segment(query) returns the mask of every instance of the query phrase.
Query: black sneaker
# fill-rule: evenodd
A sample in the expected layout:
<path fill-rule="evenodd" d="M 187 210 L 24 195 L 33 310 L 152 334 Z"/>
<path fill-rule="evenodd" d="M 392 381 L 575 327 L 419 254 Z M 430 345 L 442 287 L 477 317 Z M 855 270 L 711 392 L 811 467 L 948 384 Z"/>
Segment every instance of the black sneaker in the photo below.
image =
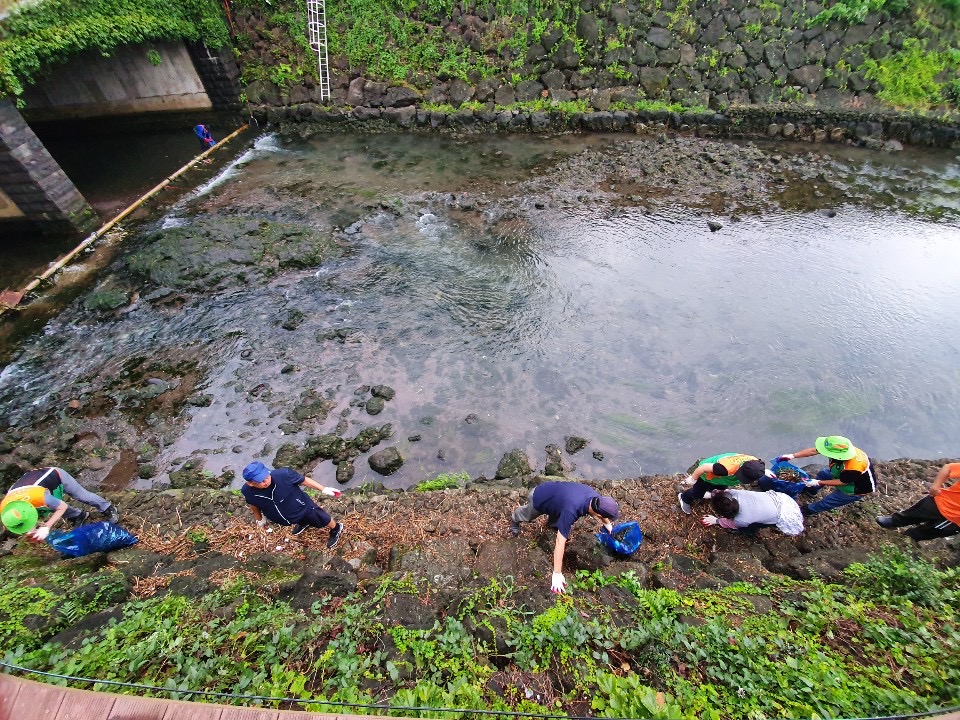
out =
<path fill-rule="evenodd" d="M 297 536 L 303 533 L 309 526 L 304 524 L 298 523 L 294 527 L 291 533 L 293 536 Z"/>
<path fill-rule="evenodd" d="M 78 527 L 84 525 L 88 520 L 91 514 L 87 511 L 81 511 L 79 515 L 72 519 L 70 521 L 73 527 Z"/>
<path fill-rule="evenodd" d="M 510 532 L 513 537 L 517 537 L 521 534 L 521 529 L 520 524 L 512 520 L 511 519 L 510 526 Z"/>
<path fill-rule="evenodd" d="M 330 532 L 330 536 L 327 543 L 327 548 L 332 549 L 336 547 L 340 540 L 344 527 L 343 522 L 338 522 Z"/>
<path fill-rule="evenodd" d="M 894 529 L 895 527 L 892 516 L 877 516 L 876 519 L 877 524 L 886 529 Z"/>
<path fill-rule="evenodd" d="M 119 520 L 119 513 L 117 510 L 115 505 L 111 504 L 108 508 L 100 513 L 101 516 L 104 521 L 112 523 L 117 523 Z"/>

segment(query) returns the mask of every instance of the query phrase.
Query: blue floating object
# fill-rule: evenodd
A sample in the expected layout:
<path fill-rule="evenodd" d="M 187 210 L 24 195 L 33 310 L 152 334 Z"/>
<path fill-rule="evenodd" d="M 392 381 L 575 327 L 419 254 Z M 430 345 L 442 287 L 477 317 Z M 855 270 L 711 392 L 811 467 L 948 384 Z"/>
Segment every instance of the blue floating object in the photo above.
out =
<path fill-rule="evenodd" d="M 79 557 L 98 552 L 106 552 L 130 546 L 138 541 L 136 537 L 119 525 L 107 522 L 99 522 L 80 526 L 70 531 L 54 531 L 49 534 L 46 541 L 51 547 L 66 557 Z"/>
<path fill-rule="evenodd" d="M 643 538 L 643 534 L 637 521 L 614 524 L 612 534 L 604 531 L 595 534 L 601 545 L 620 555 L 631 555 L 641 546 Z"/>

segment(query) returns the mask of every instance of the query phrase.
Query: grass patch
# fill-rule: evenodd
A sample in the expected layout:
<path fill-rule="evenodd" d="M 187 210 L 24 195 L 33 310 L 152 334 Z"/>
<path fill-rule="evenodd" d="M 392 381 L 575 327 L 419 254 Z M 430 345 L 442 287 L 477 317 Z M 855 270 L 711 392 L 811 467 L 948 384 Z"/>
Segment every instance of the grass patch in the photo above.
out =
<path fill-rule="evenodd" d="M 454 473 L 456 474 L 444 473 L 439 475 L 434 479 L 422 481 L 415 486 L 415 490 L 421 492 L 440 490 L 460 487 L 470 480 L 469 476 L 466 472 Z"/>

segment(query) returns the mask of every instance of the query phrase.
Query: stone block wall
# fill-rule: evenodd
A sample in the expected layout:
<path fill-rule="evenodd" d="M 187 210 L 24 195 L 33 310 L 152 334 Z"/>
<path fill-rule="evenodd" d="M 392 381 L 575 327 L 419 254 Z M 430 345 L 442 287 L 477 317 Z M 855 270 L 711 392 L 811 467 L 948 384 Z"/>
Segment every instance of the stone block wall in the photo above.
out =
<path fill-rule="evenodd" d="M 187 49 L 195 69 L 201 81 L 214 110 L 218 111 L 239 109 L 240 86 L 239 82 L 240 72 L 230 47 L 213 50 L 199 43 L 187 43 Z"/>
<path fill-rule="evenodd" d="M 735 116 L 748 108 L 765 108 L 766 116 L 793 112 L 798 119 L 817 112 L 896 115 L 896 111 L 875 98 L 880 86 L 865 76 L 864 61 L 884 58 L 903 49 L 912 38 L 919 38 L 932 52 L 960 45 L 956 22 L 937 4 L 924 5 L 924 22 L 917 22 L 912 10 L 898 16 L 876 12 L 867 15 L 862 23 L 813 25 L 808 22 L 826 6 L 812 0 L 580 0 L 577 8 L 566 8 L 567 23 L 550 20 L 535 41 L 510 43 L 510 33 L 527 33 L 526 19 L 512 19 L 513 27 L 495 15 L 493 4 L 461 0 L 442 29 L 449 48 L 468 48 L 501 69 L 491 77 L 446 78 L 411 72 L 403 83 L 389 83 L 367 75 L 364 68 L 350 67 L 345 57 L 331 56 L 333 106 L 341 108 L 374 108 L 392 117 L 396 110 L 426 105 L 450 105 L 488 114 L 519 103 L 550 101 L 558 105 L 575 101 L 595 112 L 634 110 L 638 102 L 653 100 Z M 279 89 L 266 80 L 256 80 L 245 89 L 249 103 L 262 109 L 318 104 L 314 85 L 310 82 Z M 240 19 L 247 32 L 261 38 L 248 59 L 262 64 L 270 58 L 264 46 L 282 41 L 250 18 Z M 901 129 L 886 135 L 935 145 L 943 141 L 936 132 L 908 133 Z M 789 125 L 772 119 L 766 125 Z M 846 138 L 858 131 L 844 130 Z"/>

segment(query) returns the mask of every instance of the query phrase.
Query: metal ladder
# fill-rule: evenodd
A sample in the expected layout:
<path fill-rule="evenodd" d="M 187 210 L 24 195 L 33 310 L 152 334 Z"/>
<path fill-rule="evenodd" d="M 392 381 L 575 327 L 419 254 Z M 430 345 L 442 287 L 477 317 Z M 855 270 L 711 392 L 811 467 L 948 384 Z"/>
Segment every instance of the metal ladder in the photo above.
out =
<path fill-rule="evenodd" d="M 325 10 L 325 0 L 307 0 L 307 21 L 310 46 L 318 53 L 318 65 L 320 80 L 320 100 L 328 100 L 330 96 L 329 64 L 328 59 Z"/>

